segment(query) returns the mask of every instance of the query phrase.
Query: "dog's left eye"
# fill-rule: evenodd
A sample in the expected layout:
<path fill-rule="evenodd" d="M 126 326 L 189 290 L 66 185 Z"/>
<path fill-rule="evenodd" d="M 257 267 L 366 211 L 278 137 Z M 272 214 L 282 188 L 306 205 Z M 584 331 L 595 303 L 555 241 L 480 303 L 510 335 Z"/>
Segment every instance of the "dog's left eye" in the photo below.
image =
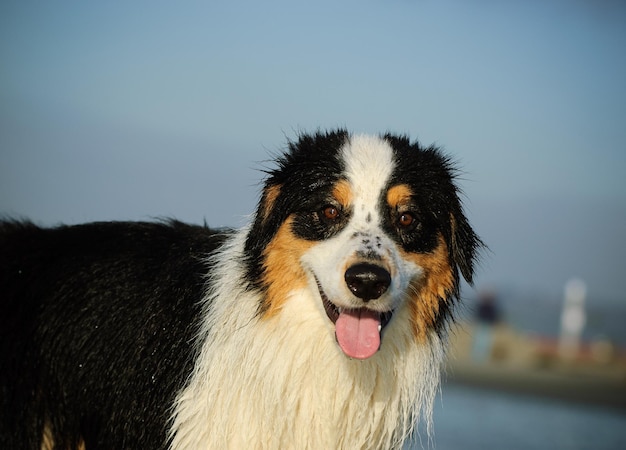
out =
<path fill-rule="evenodd" d="M 328 221 L 334 221 L 338 219 L 339 218 L 340 212 L 338 208 L 332 205 L 327 205 L 321 210 L 321 214 L 324 219 Z"/>

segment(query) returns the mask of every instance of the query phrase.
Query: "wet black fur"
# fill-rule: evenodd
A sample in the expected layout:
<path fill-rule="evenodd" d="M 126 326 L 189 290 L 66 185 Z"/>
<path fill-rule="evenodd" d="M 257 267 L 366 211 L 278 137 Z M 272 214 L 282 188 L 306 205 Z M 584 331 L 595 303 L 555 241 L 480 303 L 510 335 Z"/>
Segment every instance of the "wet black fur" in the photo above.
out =
<path fill-rule="evenodd" d="M 207 267 L 204 260 L 224 239 L 207 228 L 185 225 L 179 222 L 159 223 L 101 223 L 42 230 L 29 223 L 7 222 L 0 226 L 0 449 L 40 449 L 45 421 L 51 426 L 58 449 L 74 449 L 80 436 L 84 439 L 87 449 L 166 449 L 168 423 L 175 394 L 181 389 L 193 366 L 192 344 L 200 316 L 199 300 L 203 295 Z"/>

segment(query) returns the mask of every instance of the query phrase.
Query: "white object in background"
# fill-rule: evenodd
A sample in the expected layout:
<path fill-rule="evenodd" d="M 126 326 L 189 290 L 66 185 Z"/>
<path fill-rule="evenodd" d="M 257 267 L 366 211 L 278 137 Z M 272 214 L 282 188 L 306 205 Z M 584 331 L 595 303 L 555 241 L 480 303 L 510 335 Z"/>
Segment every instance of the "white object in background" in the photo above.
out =
<path fill-rule="evenodd" d="M 586 283 L 582 279 L 573 278 L 566 283 L 564 289 L 564 301 L 561 316 L 561 331 L 559 345 L 559 352 L 562 359 L 573 360 L 579 351 L 581 338 L 586 322 L 585 302 L 587 291 Z"/>

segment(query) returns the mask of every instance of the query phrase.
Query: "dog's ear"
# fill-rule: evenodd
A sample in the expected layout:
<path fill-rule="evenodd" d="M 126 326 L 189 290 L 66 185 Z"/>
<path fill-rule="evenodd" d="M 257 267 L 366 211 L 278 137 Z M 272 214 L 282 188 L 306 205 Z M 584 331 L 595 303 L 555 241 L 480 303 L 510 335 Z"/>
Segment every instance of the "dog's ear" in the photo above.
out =
<path fill-rule="evenodd" d="M 484 246 L 484 244 L 470 226 L 461 209 L 455 213 L 452 213 L 450 218 L 451 222 L 451 257 L 465 279 L 470 285 L 473 283 L 474 267 L 477 260 L 479 250 Z"/>

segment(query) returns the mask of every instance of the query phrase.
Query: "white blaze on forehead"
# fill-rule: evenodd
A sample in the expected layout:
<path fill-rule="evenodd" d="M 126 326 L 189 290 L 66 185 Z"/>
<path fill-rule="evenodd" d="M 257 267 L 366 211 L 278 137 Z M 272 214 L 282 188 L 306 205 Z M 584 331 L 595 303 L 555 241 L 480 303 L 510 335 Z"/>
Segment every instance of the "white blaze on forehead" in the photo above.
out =
<path fill-rule="evenodd" d="M 354 135 L 341 151 L 345 164 L 347 177 L 351 185 L 354 196 L 354 215 L 370 214 L 374 215 L 373 219 L 377 222 L 377 208 L 381 193 L 385 188 L 394 169 L 393 151 L 389 143 L 379 137 L 364 135 Z"/>

